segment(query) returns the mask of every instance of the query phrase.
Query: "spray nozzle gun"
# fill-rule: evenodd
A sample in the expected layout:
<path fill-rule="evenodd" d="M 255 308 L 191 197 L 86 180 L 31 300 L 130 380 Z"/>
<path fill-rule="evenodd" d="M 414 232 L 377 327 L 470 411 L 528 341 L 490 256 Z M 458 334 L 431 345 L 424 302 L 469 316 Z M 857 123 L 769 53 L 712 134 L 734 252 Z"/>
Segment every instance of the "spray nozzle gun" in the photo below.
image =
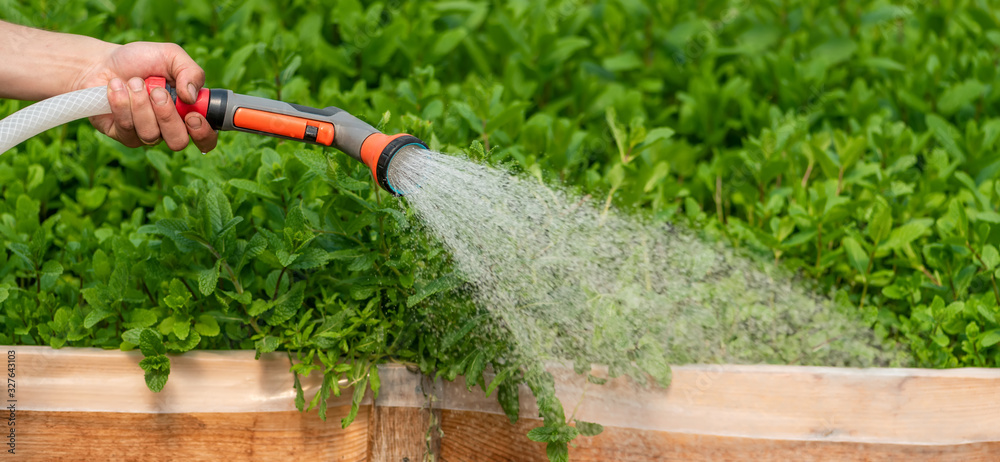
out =
<path fill-rule="evenodd" d="M 386 135 L 342 109 L 331 107 L 319 109 L 262 98 L 238 94 L 222 89 L 201 89 L 194 104 L 188 104 L 178 99 L 175 90 L 161 77 L 151 77 L 146 79 L 147 90 L 157 87 L 165 88 L 170 94 L 182 118 L 192 111 L 204 116 L 215 130 L 233 130 L 254 133 L 337 148 L 368 166 L 379 186 L 393 194 L 400 195 L 390 185 L 387 177 L 388 167 L 396 153 L 405 146 L 415 145 L 426 149 L 425 143 L 413 136 L 406 134 Z"/>

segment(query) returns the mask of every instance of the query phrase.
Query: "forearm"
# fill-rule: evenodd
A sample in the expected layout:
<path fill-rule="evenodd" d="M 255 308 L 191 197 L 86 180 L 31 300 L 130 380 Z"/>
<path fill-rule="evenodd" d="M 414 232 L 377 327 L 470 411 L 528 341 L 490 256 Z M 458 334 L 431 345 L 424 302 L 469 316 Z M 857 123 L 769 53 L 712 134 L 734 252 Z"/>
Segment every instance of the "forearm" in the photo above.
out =
<path fill-rule="evenodd" d="M 81 85 L 80 78 L 112 52 L 117 45 L 89 37 L 45 31 L 8 23 L 0 21 L 0 97 L 36 101 L 77 89 Z"/>

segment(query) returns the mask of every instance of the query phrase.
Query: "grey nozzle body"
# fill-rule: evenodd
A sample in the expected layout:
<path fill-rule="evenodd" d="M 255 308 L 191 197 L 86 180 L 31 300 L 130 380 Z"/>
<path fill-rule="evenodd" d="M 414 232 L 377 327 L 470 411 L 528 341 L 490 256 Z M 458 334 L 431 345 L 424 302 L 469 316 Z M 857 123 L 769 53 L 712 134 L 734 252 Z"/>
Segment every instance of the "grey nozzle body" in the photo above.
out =
<path fill-rule="evenodd" d="M 340 108 L 330 107 L 319 109 L 277 101 L 265 98 L 237 94 L 229 90 L 212 89 L 207 117 L 214 128 L 221 130 L 232 130 L 256 133 L 307 142 L 312 141 L 296 138 L 292 138 L 278 134 L 248 129 L 236 126 L 233 122 L 237 109 L 244 108 L 332 123 L 335 133 L 332 146 L 361 161 L 361 147 L 365 139 L 372 134 L 380 132 L 370 125 Z"/>

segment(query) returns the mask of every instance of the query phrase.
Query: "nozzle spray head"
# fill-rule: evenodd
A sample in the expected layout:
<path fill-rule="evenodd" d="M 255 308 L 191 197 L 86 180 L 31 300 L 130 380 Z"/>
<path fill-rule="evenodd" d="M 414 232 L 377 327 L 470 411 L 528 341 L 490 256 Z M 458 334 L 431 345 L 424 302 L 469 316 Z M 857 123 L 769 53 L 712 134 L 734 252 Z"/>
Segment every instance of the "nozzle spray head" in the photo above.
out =
<path fill-rule="evenodd" d="M 372 171 L 374 177 L 379 186 L 391 193 L 398 196 L 407 193 L 404 191 L 400 191 L 393 187 L 388 177 L 389 166 L 395 156 L 405 147 L 412 146 L 427 149 L 426 143 L 409 134 L 386 135 L 381 133 L 373 133 L 366 138 L 361 147 L 361 159 Z"/>

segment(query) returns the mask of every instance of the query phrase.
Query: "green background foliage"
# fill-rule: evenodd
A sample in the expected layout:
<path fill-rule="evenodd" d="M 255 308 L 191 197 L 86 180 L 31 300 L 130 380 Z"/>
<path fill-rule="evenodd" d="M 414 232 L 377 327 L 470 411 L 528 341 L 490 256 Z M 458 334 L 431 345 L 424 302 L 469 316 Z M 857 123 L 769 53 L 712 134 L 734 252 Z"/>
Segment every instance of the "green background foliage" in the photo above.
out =
<path fill-rule="evenodd" d="M 887 2 L 584 0 L 483 2 L 461 1 L 272 1 L 181 3 L 140 1 L 0 3 L 0 19 L 115 41 L 158 40 L 179 42 L 206 69 L 208 86 L 319 107 L 337 105 L 392 132 L 411 132 L 437 149 L 498 163 L 613 204 L 689 225 L 708 236 L 775 260 L 852 306 L 881 336 L 906 344 L 923 367 L 996 366 L 1000 358 L 1000 250 L 1000 161 L 994 154 L 1000 134 L 996 57 L 1000 44 L 997 2 L 961 0 Z M 124 149 L 79 122 L 35 138 L 0 159 L 0 298 L 5 326 L 0 342 L 143 349 L 150 388 L 161 386 L 170 367 L 162 352 L 204 348 L 284 349 L 299 360 L 295 373 L 322 372 L 329 386 L 312 401 L 319 404 L 342 376 L 377 391 L 372 364 L 392 358 L 451 379 L 461 374 L 499 391 L 507 410 L 516 409 L 515 366 L 498 360 L 509 347 L 477 321 L 482 313 L 458 292 L 440 296 L 458 285 L 445 254 L 410 227 L 411 217 L 375 189 L 366 171 L 342 155 L 246 135 L 222 134 L 219 149 L 209 154 Z M 534 439 L 553 442 L 557 460 L 567 432 L 554 428 Z M 501 376 L 489 386 L 482 373 L 488 364 Z M 24 103 L 0 102 L 0 113 L 9 114 Z"/>

